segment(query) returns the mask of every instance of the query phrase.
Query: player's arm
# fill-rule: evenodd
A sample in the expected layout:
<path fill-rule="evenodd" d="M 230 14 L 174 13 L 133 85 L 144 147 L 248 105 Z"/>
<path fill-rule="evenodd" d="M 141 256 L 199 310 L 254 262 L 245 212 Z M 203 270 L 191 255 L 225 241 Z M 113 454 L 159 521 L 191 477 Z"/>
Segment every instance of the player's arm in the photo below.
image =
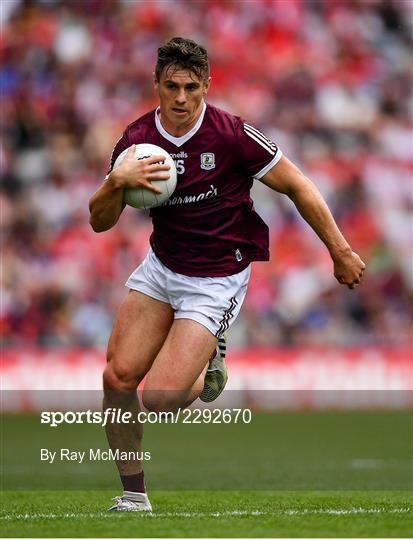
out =
<path fill-rule="evenodd" d="M 334 275 L 339 282 L 346 285 L 350 288 L 355 288 L 360 282 L 366 265 L 351 248 L 339 229 L 324 199 L 314 184 L 290 161 L 283 155 L 278 163 L 267 173 L 261 178 L 262 182 L 276 191 L 287 195 L 294 203 L 301 215 L 309 224 L 326 246 L 334 263 Z"/>
<path fill-rule="evenodd" d="M 151 184 L 151 180 L 157 180 L 168 179 L 169 175 L 166 171 L 170 168 L 169 165 L 158 163 L 165 158 L 162 156 L 152 156 L 148 158 L 140 160 L 135 160 L 135 145 L 131 145 L 125 157 L 120 166 L 110 172 L 101 186 L 90 199 L 89 204 L 90 217 L 89 221 L 92 227 L 95 232 L 103 232 L 113 227 L 117 222 L 125 206 L 123 199 L 123 189 L 130 187 L 144 187 L 159 194 L 161 190 Z"/>

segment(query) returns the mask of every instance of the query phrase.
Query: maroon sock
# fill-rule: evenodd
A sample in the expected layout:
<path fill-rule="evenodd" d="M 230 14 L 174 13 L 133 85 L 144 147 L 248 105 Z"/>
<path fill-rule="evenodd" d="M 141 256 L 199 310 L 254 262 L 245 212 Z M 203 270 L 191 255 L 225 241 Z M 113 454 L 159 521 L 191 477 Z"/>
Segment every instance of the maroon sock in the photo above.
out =
<path fill-rule="evenodd" d="M 120 475 L 120 477 L 124 490 L 133 492 L 146 493 L 146 490 L 144 480 L 144 473 L 142 470 L 140 473 L 129 475 Z"/>

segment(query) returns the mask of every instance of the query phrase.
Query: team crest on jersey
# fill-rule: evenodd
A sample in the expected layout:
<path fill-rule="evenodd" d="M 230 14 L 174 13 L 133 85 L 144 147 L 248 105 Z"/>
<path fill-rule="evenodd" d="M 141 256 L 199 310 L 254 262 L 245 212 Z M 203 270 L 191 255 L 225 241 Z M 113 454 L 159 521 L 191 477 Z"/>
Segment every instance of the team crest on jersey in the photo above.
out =
<path fill-rule="evenodd" d="M 215 153 L 211 153 L 207 152 L 209 153 L 203 153 L 200 155 L 201 165 L 200 165 L 202 169 L 206 170 L 210 170 L 214 168 L 215 168 Z"/>

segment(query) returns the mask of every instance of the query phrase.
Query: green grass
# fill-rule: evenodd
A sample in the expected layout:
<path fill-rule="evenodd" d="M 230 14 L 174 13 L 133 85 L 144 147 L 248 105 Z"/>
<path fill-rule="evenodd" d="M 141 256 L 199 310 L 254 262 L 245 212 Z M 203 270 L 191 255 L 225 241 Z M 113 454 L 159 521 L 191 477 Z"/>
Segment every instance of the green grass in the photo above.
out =
<path fill-rule="evenodd" d="M 145 474 L 154 514 L 110 514 L 106 512 L 112 497 L 121 493 L 114 462 L 57 462 L 52 465 L 40 461 L 40 448 L 84 450 L 107 447 L 102 427 L 87 425 L 67 425 L 54 428 L 40 424 L 39 415 L 7 415 L 2 418 L 2 502 L 0 516 L 2 537 L 371 537 L 410 537 L 413 532 L 412 499 L 413 477 L 413 427 L 411 411 L 254 413 L 251 425 L 184 425 L 158 424 L 145 427 L 144 449 L 151 452 L 152 459 L 145 465 Z"/>
<path fill-rule="evenodd" d="M 144 449 L 151 452 L 151 460 L 145 464 L 146 478 L 150 490 L 158 490 L 409 490 L 413 488 L 413 430 L 411 411 L 391 411 L 387 412 L 354 412 L 254 413 L 251 424 L 184 424 L 157 424 L 145 426 Z M 54 428 L 40 424 L 39 416 L 10 416 L 2 418 L 2 438 L 3 488 L 7 490 L 100 489 L 111 489 L 119 484 L 114 462 L 93 461 L 44 463 L 40 461 L 40 448 L 84 450 L 91 448 L 107 448 L 104 430 L 97 425 L 67 425 Z"/>
<path fill-rule="evenodd" d="M 0 516 L 2 537 L 230 537 L 410 537 L 413 531 L 412 498 L 411 494 L 400 492 L 272 492 L 229 491 L 223 492 L 153 492 L 151 496 L 154 514 L 123 513 L 115 514 L 104 512 L 112 492 L 44 492 L 11 492 L 4 496 Z"/>

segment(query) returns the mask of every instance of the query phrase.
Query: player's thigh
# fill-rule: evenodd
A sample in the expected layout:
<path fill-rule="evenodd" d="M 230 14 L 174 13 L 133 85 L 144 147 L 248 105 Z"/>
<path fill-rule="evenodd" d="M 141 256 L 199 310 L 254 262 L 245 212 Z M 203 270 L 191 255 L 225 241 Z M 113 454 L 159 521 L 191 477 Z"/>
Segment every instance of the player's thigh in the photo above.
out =
<path fill-rule="evenodd" d="M 151 367 L 153 362 L 163 345 L 172 325 L 174 312 L 170 305 L 150 297 L 140 292 L 131 290 L 122 303 L 119 308 L 108 345 L 107 364 L 104 378 L 105 386 L 115 386 L 120 381 L 133 386 L 134 382 L 139 383 Z"/>
<path fill-rule="evenodd" d="M 173 323 L 167 337 L 148 374 L 145 383 L 144 392 L 155 391 L 179 391 L 188 392 L 200 375 L 210 358 L 216 346 L 217 341 L 215 336 L 203 325 L 191 319 L 177 319 Z"/>

